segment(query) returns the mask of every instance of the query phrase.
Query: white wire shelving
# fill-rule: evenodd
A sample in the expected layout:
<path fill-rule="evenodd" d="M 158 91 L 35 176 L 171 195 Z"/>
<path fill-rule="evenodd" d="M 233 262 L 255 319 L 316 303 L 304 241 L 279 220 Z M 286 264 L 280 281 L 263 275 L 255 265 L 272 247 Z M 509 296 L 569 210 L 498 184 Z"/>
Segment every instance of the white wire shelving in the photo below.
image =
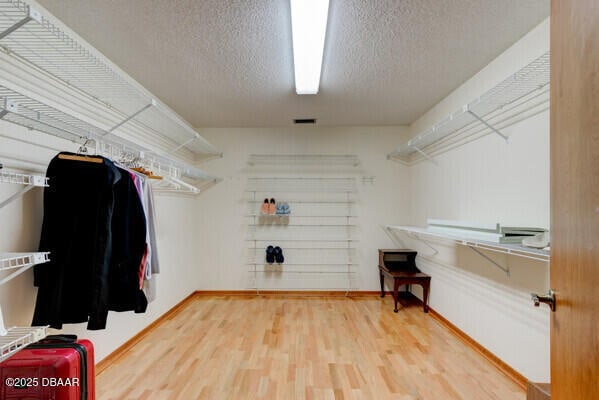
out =
<path fill-rule="evenodd" d="M 434 162 L 434 156 L 441 153 L 489 134 L 494 133 L 507 141 L 508 137 L 500 130 L 512 124 L 536 114 L 547 109 L 549 101 L 550 56 L 547 52 L 476 99 L 467 104 L 428 129 L 401 145 L 394 151 L 388 154 L 387 158 L 405 163 L 409 165 L 424 159 Z"/>
<path fill-rule="evenodd" d="M 15 193 L 4 200 L 0 201 L 0 209 L 7 205 L 35 187 L 43 187 L 48 186 L 48 179 L 42 176 L 38 175 L 24 174 L 11 172 L 0 170 L 0 183 L 5 183 L 23 185 L 23 187 Z"/>
<path fill-rule="evenodd" d="M 249 248 L 248 273 L 254 278 L 250 287 L 259 293 L 263 290 L 326 290 L 348 291 L 355 290 L 355 283 L 358 274 L 356 268 L 359 264 L 354 261 L 357 222 L 354 208 L 357 186 L 355 177 L 313 176 L 303 168 L 293 171 L 298 175 L 267 177 L 259 176 L 249 177 L 246 192 L 249 211 L 246 216 L 249 236 L 246 241 L 251 243 Z M 250 164 L 287 163 L 304 163 L 311 167 L 316 161 L 326 165 L 336 164 L 346 166 L 360 165 L 356 156 L 295 156 L 283 155 L 271 161 L 253 154 L 250 158 Z M 274 196 L 277 200 L 289 204 L 290 215 L 263 215 L 258 212 L 265 197 L 269 199 Z M 276 264 L 270 265 L 265 261 L 265 248 L 270 245 L 281 246 L 286 261 L 280 265 Z"/>
<path fill-rule="evenodd" d="M 39 340 L 46 336 L 47 332 L 47 327 L 12 327 L 6 330 L 1 309 L 0 307 L 0 361 L 3 361 L 18 351 L 23 347 Z M 0 280 L 0 285 L 4 284 L 13 279 L 35 265 L 45 263 L 49 261 L 49 252 L 33 252 L 29 253 L 0 253 L 0 272 L 11 272 Z"/>
<path fill-rule="evenodd" d="M 279 165 L 306 166 L 310 167 L 315 166 L 350 167 L 356 167 L 360 165 L 360 161 L 357 155 L 337 155 L 315 154 L 251 154 L 247 163 L 251 166 L 266 165 Z"/>
<path fill-rule="evenodd" d="M 122 138 L 79 119 L 8 88 L 0 85 L 0 119 L 83 145 L 91 142 L 95 148 L 94 152 L 118 161 L 122 158 L 133 159 L 142 164 L 152 168 L 156 174 L 164 174 L 174 179 L 178 179 L 183 176 L 193 180 L 201 180 L 209 182 L 218 182 L 219 178 L 212 176 L 197 168 L 156 151 L 152 151 L 138 144 Z"/>
<path fill-rule="evenodd" d="M 19 275 L 35 265 L 45 263 L 49 261 L 49 252 L 32 252 L 30 253 L 0 253 L 0 271 L 12 271 L 10 274 L 0 279 L 0 286 Z"/>
<path fill-rule="evenodd" d="M 435 238 L 449 241 L 456 244 L 466 246 L 474 251 L 479 255 L 504 272 L 509 276 L 510 273 L 509 268 L 498 263 L 480 251 L 488 251 L 510 255 L 534 260 L 549 263 L 550 259 L 550 251 L 542 249 L 531 248 L 516 244 L 510 244 L 498 243 L 466 237 L 448 233 L 443 233 L 431 230 L 423 227 L 388 225 L 385 228 L 389 231 L 401 232 L 405 233 L 410 237 L 422 242 L 437 253 L 438 251 L 427 241 L 421 238 L 423 237 Z"/>
<path fill-rule="evenodd" d="M 108 130 L 113 132 L 125 124 L 135 124 L 146 132 L 169 138 L 178 144 L 173 153 L 185 147 L 197 154 L 215 155 L 220 153 L 201 136 L 184 120 L 165 105 L 155 100 L 152 95 L 135 82 L 123 72 L 94 51 L 89 45 L 60 27 L 53 17 L 45 15 L 23 0 L 0 0 L 0 45 L 10 54 L 15 56 L 47 74 L 57 78 L 69 87 L 74 88 L 90 97 L 106 108 L 121 115 L 120 121 Z"/>
<path fill-rule="evenodd" d="M 47 336 L 47 327 L 10 327 L 4 335 L 0 335 L 0 362 L 5 360 L 26 346 L 42 339 Z"/>

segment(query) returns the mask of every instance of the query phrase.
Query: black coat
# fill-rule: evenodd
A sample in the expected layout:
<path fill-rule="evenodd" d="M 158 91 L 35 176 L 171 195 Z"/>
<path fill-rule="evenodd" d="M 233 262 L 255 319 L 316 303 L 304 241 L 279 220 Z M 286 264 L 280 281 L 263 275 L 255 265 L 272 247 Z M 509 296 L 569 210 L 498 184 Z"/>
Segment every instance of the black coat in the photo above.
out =
<path fill-rule="evenodd" d="M 125 287 L 130 289 L 130 285 L 120 284 L 129 281 L 128 277 L 122 280 L 117 279 L 118 274 L 124 270 L 124 265 L 130 266 L 141 262 L 140 246 L 136 245 L 129 250 L 130 239 L 135 243 L 145 239 L 145 218 L 142 222 L 138 216 L 141 204 L 131 204 L 131 187 L 135 190 L 129 174 L 121 171 L 108 159 L 100 157 L 102 164 L 62 159 L 57 156 L 51 161 L 47 171 L 49 185 L 44 192 L 44 214 L 40 244 L 40 251 L 50 251 L 50 262 L 34 267 L 34 284 L 39 287 L 32 325 L 49 325 L 60 330 L 63 323 L 75 323 L 88 322 L 88 330 L 105 329 L 108 310 L 120 307 L 115 294 Z M 135 228 L 127 227 L 128 219 L 126 215 L 129 209 L 133 209 Z M 129 309 L 135 309 L 138 304 L 137 300 Z M 136 290 L 132 296 L 139 295 Z"/>

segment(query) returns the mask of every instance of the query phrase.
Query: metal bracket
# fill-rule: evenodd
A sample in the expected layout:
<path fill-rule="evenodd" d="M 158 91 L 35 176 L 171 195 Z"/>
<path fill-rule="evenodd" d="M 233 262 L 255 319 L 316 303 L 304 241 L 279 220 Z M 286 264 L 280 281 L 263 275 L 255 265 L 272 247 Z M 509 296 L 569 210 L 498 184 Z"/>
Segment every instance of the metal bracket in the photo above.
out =
<path fill-rule="evenodd" d="M 510 277 L 510 272 L 509 268 L 504 267 L 491 258 L 485 254 L 483 253 L 475 247 L 465 242 L 462 243 L 479 255 L 484 258 L 491 263 L 504 272 L 505 272 L 508 277 Z"/>
<path fill-rule="evenodd" d="M 508 142 L 510 137 L 506 136 L 497 129 L 488 123 L 474 112 L 467 108 L 467 112 L 484 125 L 495 133 L 501 137 L 507 142 Z"/>
<path fill-rule="evenodd" d="M 111 133 L 137 116 L 149 108 L 156 105 L 156 101 L 152 99 L 151 103 L 148 104 L 125 119 L 107 131 L 103 136 L 107 135 L 107 134 Z"/>
<path fill-rule="evenodd" d="M 35 187 L 34 185 L 29 185 L 24 187 L 8 198 L 0 203 L 0 209 L 4 207 L 13 201 L 22 196 L 29 191 Z"/>
<path fill-rule="evenodd" d="M 172 154 L 177 152 L 178 151 L 182 148 L 186 146 L 196 140 L 199 139 L 199 134 L 196 133 L 195 136 L 181 144 L 172 150 L 168 152 L 168 153 Z"/>
<path fill-rule="evenodd" d="M 405 231 L 405 234 L 409 237 L 415 240 L 419 241 L 424 244 L 432 250 L 433 250 L 434 254 L 430 255 L 433 256 L 438 254 L 440 252 L 426 241 L 418 236 L 413 234 L 408 233 L 410 232 Z"/>
<path fill-rule="evenodd" d="M 414 149 L 429 161 L 436 165 L 438 165 L 437 161 L 426 153 L 417 147 L 416 146 L 412 146 L 413 150 Z"/>
<path fill-rule="evenodd" d="M 429 243 L 416 235 L 411 235 L 410 232 L 405 231 L 401 231 L 403 232 L 410 238 L 421 242 L 434 252 L 433 254 L 428 257 L 432 257 L 435 256 L 440 252 L 435 248 Z M 395 232 L 392 228 L 388 227 L 386 227 L 386 231 L 389 237 L 395 242 L 403 247 L 404 247 L 404 245 L 400 239 L 396 236 Z"/>
<path fill-rule="evenodd" d="M 34 8 L 28 6 L 28 11 L 27 16 L 14 24 L 0 33 L 0 40 L 4 38 L 20 28 L 29 22 L 33 20 L 39 23 L 43 22 L 42 21 L 42 17 L 41 13 Z"/>

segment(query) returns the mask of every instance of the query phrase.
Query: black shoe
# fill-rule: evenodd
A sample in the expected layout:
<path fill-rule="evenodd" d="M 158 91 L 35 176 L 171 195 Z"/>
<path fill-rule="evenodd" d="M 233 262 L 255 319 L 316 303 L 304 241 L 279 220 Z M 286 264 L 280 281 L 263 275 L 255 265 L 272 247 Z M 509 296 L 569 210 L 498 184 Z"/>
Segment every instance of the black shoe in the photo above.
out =
<path fill-rule="evenodd" d="M 273 264 L 275 261 L 275 257 L 274 250 L 273 246 L 268 246 L 266 249 L 266 262 L 269 264 Z"/>
<path fill-rule="evenodd" d="M 278 264 L 282 264 L 284 262 L 284 258 L 282 250 L 279 246 L 276 246 L 273 251 L 275 259 L 275 260 Z"/>

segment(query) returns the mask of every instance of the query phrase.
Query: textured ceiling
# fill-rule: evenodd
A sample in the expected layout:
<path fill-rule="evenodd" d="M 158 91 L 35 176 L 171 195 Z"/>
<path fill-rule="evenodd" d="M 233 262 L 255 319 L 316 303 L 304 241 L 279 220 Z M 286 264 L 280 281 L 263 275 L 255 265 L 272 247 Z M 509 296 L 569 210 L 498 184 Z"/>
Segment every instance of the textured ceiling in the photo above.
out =
<path fill-rule="evenodd" d="M 314 96 L 295 95 L 288 0 L 37 0 L 46 8 L 180 114 L 196 127 L 277 126 L 290 125 L 293 118 L 318 118 L 318 125 L 386 125 L 409 124 L 479 70 L 549 15 L 549 0 L 331 0 L 320 93 Z"/>

